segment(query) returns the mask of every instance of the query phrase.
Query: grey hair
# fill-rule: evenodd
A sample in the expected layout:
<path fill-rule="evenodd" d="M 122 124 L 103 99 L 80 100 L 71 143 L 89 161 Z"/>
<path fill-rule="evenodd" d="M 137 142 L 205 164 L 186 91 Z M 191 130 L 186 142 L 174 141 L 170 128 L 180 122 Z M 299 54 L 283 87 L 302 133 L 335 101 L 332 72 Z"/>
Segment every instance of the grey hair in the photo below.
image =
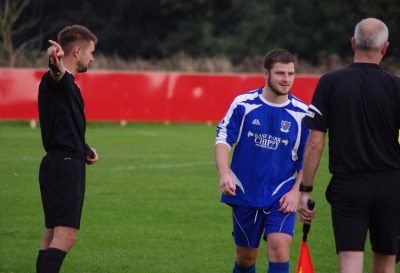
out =
<path fill-rule="evenodd" d="M 361 21 L 356 25 L 354 33 L 355 45 L 356 49 L 365 50 L 377 50 L 381 48 L 384 43 L 388 41 L 389 32 L 387 26 L 381 21 L 375 18 L 368 18 Z"/>

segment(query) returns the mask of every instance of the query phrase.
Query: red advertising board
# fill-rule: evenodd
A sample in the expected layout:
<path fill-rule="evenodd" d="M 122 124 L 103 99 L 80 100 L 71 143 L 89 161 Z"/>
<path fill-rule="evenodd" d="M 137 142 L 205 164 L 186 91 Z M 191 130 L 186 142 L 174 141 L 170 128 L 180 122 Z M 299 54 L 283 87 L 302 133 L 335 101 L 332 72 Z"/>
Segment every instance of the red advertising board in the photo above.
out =
<path fill-rule="evenodd" d="M 76 78 L 77 84 L 81 87 L 85 101 L 87 119 L 91 121 L 123 121 L 156 122 L 212 122 L 219 121 L 223 116 L 233 98 L 238 94 L 258 88 L 264 85 L 262 74 L 193 74 L 169 72 L 148 72 L 144 73 L 105 71 L 91 71 L 83 74 L 78 74 Z M 0 119 L 25 120 L 38 119 L 37 101 L 38 85 L 45 70 L 25 69 L 0 69 Z M 310 103 L 313 92 L 319 77 L 317 76 L 297 75 L 291 92 L 306 103 Z"/>

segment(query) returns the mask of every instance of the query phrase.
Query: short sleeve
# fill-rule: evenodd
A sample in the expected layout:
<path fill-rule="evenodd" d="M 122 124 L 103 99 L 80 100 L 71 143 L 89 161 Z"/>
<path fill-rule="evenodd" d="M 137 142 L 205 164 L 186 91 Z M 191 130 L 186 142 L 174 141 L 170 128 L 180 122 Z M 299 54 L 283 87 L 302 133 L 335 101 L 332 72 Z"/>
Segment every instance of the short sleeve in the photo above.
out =
<path fill-rule="evenodd" d="M 306 126 L 311 129 L 317 130 L 322 132 L 326 132 L 329 127 L 328 99 L 329 85 L 329 78 L 324 75 L 320 78 L 313 96 L 312 102 L 309 106 L 306 116 L 304 119 Z"/>
<path fill-rule="evenodd" d="M 219 123 L 216 130 L 217 133 L 216 138 L 216 144 L 223 143 L 227 144 L 230 148 L 236 143 L 239 133 L 240 124 L 242 119 L 240 118 L 241 114 L 240 107 L 235 100 L 230 106 L 225 116 Z"/>

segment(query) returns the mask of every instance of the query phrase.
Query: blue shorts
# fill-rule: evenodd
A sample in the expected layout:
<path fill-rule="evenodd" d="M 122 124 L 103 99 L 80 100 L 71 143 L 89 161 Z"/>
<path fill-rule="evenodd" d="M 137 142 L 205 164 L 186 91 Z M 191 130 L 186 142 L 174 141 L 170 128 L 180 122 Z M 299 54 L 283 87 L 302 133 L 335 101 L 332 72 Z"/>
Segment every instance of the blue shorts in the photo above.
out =
<path fill-rule="evenodd" d="M 266 240 L 267 235 L 274 232 L 287 234 L 293 237 L 296 213 L 285 214 L 279 211 L 280 206 L 278 199 L 272 206 L 267 209 L 248 208 L 237 206 L 232 206 L 233 224 L 233 235 L 236 245 L 255 248 L 259 248 L 259 243 L 262 236 Z"/>

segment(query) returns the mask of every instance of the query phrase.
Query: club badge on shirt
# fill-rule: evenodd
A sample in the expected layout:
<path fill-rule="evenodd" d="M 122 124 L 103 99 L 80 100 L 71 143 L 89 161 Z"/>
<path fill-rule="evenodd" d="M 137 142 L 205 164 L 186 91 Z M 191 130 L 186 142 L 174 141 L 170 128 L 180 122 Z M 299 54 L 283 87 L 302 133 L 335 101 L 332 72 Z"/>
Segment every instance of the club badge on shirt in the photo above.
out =
<path fill-rule="evenodd" d="M 290 125 L 291 127 L 291 122 L 282 120 L 281 123 L 281 129 L 279 129 L 283 132 L 288 133 L 289 131 Z"/>

